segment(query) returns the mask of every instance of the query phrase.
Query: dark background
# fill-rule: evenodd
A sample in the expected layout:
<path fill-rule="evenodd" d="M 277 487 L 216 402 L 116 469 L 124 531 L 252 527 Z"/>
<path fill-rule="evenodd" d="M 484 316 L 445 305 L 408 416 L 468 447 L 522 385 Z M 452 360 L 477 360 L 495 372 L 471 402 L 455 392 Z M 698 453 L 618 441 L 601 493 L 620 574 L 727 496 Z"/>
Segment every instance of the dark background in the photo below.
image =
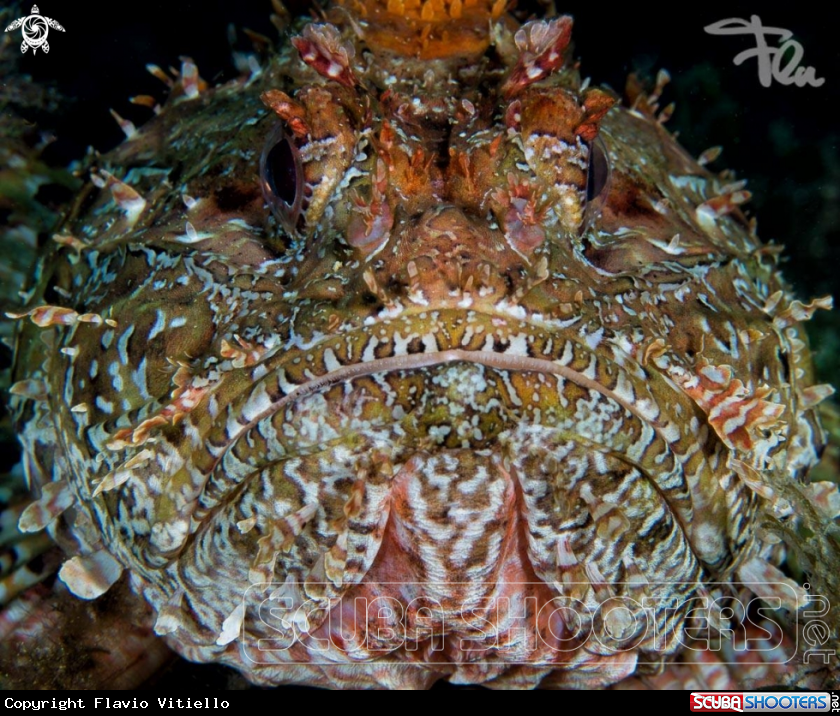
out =
<path fill-rule="evenodd" d="M 754 199 L 748 207 L 759 219 L 759 236 L 788 246 L 781 268 L 802 300 L 825 294 L 840 294 L 840 41 L 840 7 L 829 11 L 813 3 L 705 2 L 702 8 L 684 1 L 653 6 L 648 3 L 586 3 L 579 7 L 560 4 L 559 9 L 575 16 L 573 39 L 583 75 L 621 91 L 628 72 L 637 71 L 652 78 L 661 66 L 669 70 L 674 80 L 664 92 L 662 104 L 676 101 L 676 113 L 667 125 L 694 156 L 710 146 L 722 145 L 725 151 L 712 169 L 730 168 L 747 180 Z M 193 57 L 203 78 L 214 83 L 235 76 L 228 39 L 228 26 L 247 27 L 276 41 L 279 35 L 269 20 L 269 0 L 230 2 L 207 0 L 200 2 L 146 0 L 132 3 L 37 0 L 42 14 L 55 19 L 66 28 L 66 33 L 49 31 L 50 53 L 27 54 L 19 59 L 19 71 L 30 74 L 37 82 L 54 86 L 63 98 L 58 112 L 43 113 L 31 108 L 29 119 L 57 136 L 44 157 L 60 166 L 82 157 L 88 145 L 104 153 L 124 138 L 108 111 L 110 107 L 139 126 L 152 112 L 129 103 L 128 97 L 145 93 L 164 98 L 166 88 L 144 70 L 147 63 L 179 67 L 182 54 Z M 703 31 L 706 25 L 727 18 L 747 18 L 757 13 L 765 25 L 790 29 L 806 51 L 802 65 L 813 66 L 826 83 L 820 88 L 760 85 L 755 59 L 735 67 L 734 55 L 756 44 L 750 37 L 711 36 Z M 840 386 L 840 311 L 819 314 L 810 326 L 820 379 Z M 165 678 L 162 685 L 223 684 L 226 677 L 219 667 L 178 667 Z M 287 5 L 296 15 L 307 11 L 305 1 Z M 240 30 L 238 49 L 249 50 L 248 42 Z M 22 14 L 29 14 L 32 0 L 26 1 Z M 234 677 L 232 686 L 244 685 Z"/>

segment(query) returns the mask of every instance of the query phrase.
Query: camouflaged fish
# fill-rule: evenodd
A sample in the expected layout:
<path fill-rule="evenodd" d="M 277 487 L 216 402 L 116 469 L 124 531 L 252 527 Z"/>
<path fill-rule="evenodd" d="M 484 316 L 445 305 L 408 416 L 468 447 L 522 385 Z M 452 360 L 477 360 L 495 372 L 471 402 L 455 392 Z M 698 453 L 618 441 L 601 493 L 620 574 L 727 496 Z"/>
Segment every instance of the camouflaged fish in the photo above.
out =
<path fill-rule="evenodd" d="M 255 683 L 424 688 L 438 680 L 494 686 L 600 687 L 615 684 L 747 684 L 748 666 L 727 670 L 743 643 L 724 639 L 733 628 L 782 649 L 796 633 L 757 619 L 748 599 L 760 597 L 790 618 L 820 589 L 836 589 L 836 485 L 806 482 L 825 440 L 814 408 L 833 391 L 815 382 L 802 323 L 831 299 L 795 300 L 779 277 L 776 247 L 762 244 L 740 207 L 749 197 L 743 183 L 704 168 L 716 153 L 691 158 L 662 125 L 671 110 L 657 108 L 666 74 L 649 94 L 631 82 L 624 107 L 612 92 L 582 81 L 570 51 L 572 18 L 561 16 L 518 24 L 500 0 L 343 0 L 295 31 L 273 58 L 240 80 L 210 88 L 189 60 L 175 80 L 154 69 L 174 89 L 157 115 L 140 129 L 120 118 L 128 140 L 100 160 L 44 257 L 19 322 L 13 403 L 30 486 L 40 496 L 19 518 L 24 532 L 49 531 L 68 554 L 58 576 L 81 599 L 95 599 L 126 578 L 168 645 L 190 660 L 230 664 Z M 695 649 L 685 656 L 700 605 L 729 651 Z M 781 572 L 788 543 L 817 587 L 806 587 Z"/>

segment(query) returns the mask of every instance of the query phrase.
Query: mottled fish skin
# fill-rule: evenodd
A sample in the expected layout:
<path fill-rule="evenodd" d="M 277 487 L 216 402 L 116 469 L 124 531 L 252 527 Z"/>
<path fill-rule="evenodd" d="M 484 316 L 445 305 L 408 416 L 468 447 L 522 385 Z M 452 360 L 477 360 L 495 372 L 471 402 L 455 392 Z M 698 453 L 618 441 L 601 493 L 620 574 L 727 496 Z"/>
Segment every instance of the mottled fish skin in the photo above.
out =
<path fill-rule="evenodd" d="M 65 239 L 42 258 L 17 341 L 15 411 L 30 484 L 39 492 L 55 482 L 28 518 L 31 529 L 47 526 L 71 556 L 61 572 L 71 591 L 92 599 L 127 571 L 134 591 L 156 610 L 158 634 L 188 659 L 229 663 L 258 684 L 425 687 L 442 677 L 458 683 L 599 687 L 656 669 L 678 651 L 690 599 L 736 582 L 779 581 L 789 600 L 805 591 L 778 571 L 785 552 L 757 528 L 764 515 L 781 514 L 824 444 L 814 405 L 831 390 L 814 382 L 802 321 L 831 301 L 798 302 L 779 277 L 777 254 L 762 243 L 739 207 L 749 193 L 689 157 L 656 117 L 658 94 L 635 93 L 623 108 L 608 90 L 584 86 L 569 57 L 570 17 L 518 25 L 503 6 L 471 0 L 347 2 L 305 27 L 260 71 L 231 83 L 209 88 L 188 61 L 161 112 L 103 158 L 59 231 Z M 610 598 L 656 605 L 631 624 L 607 609 L 575 631 L 555 609 L 577 603 L 593 610 Z M 388 604 L 390 611 L 360 610 L 361 604 Z"/>

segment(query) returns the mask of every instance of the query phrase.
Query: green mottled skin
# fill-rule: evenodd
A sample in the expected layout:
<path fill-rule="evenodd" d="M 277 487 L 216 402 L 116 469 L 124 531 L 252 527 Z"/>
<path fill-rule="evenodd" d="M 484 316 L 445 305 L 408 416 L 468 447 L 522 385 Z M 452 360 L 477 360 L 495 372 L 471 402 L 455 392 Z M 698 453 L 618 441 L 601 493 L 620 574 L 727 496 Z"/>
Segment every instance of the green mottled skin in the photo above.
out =
<path fill-rule="evenodd" d="M 637 94 L 628 110 L 601 89 L 582 89 L 576 70 L 559 68 L 534 82 L 527 67 L 547 62 L 538 38 L 564 26 L 536 22 L 515 38 L 513 19 L 464 14 L 484 44 L 475 48 L 453 30 L 450 53 L 431 60 L 394 55 L 374 31 L 384 15 L 357 14 L 360 41 L 342 9 L 331 10 L 338 32 L 309 28 L 302 37 L 345 70 L 344 83 L 322 76 L 288 47 L 256 76 L 198 92 L 183 78 L 159 114 L 103 160 L 60 229 L 85 245 L 58 247 L 42 258 L 29 307 L 59 306 L 99 318 L 51 327 L 22 326 L 15 377 L 45 388 L 15 403 L 31 483 L 65 480 L 75 503 L 51 528 L 68 551 L 129 571 L 132 588 L 158 612 L 156 630 L 187 658 L 233 664 L 255 682 L 420 687 L 448 676 L 453 682 L 596 687 L 657 670 L 676 653 L 689 597 L 730 594 L 737 582 L 784 580 L 788 598 L 805 592 L 778 571 L 785 551 L 758 526 L 826 525 L 801 483 L 823 445 L 802 321 L 818 307 L 795 301 L 779 277 L 777 263 L 741 213 L 742 189 L 697 164 L 655 119 L 655 98 Z M 526 631 L 547 627 L 531 609 L 574 602 L 595 605 L 615 596 L 656 602 L 647 619 L 668 637 L 659 646 L 612 614 L 606 646 L 559 650 L 550 639 L 533 644 L 508 625 L 497 638 L 481 632 L 482 619 L 504 619 L 504 599 L 524 599 Z M 260 186 L 260 153 L 293 135 L 304 196 L 299 219 L 282 207 L 273 219 Z M 335 615 L 389 628 L 354 605 L 378 598 L 400 606 L 409 640 L 340 631 Z M 596 138 L 610 165 L 609 183 L 587 199 L 587 173 Z M 308 622 L 279 621 L 257 609 L 262 599 L 311 608 Z M 421 626 L 417 598 L 440 609 L 437 627 Z M 495 26 L 496 61 L 484 58 L 487 22 Z M 283 649 L 259 651 L 257 638 L 283 641 Z M 480 661 L 459 646 L 465 636 L 477 642 Z M 799 508 L 796 520 L 784 515 L 785 500 Z M 74 592 L 86 580 L 64 574 Z M 418 25 L 393 21 L 410 37 Z M 332 640 L 324 653 L 314 640 Z"/>

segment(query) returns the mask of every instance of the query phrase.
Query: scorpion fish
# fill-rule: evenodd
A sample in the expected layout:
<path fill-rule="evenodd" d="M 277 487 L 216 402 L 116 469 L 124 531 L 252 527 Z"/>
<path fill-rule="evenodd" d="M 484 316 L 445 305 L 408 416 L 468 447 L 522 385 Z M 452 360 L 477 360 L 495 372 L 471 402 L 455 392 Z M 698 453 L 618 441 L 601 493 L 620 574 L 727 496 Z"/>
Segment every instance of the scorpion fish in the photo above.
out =
<path fill-rule="evenodd" d="M 593 687 L 673 680 L 730 686 L 744 654 L 730 638 L 730 667 L 719 650 L 686 648 L 697 635 L 697 604 L 715 635 L 734 628 L 774 648 L 796 637 L 791 620 L 818 589 L 837 594 L 836 518 L 840 504 L 835 484 L 807 482 L 825 442 L 816 406 L 834 391 L 815 382 L 803 323 L 831 299 L 797 300 L 778 274 L 778 247 L 762 243 L 741 207 L 750 198 L 743 182 L 706 168 L 717 152 L 691 157 L 662 125 L 672 109 L 659 107 L 665 73 L 652 90 L 630 81 L 625 99 L 582 78 L 571 51 L 572 17 L 561 15 L 519 23 L 500 0 L 340 0 L 292 29 L 290 41 L 240 79 L 211 87 L 187 58 L 174 78 L 152 67 L 172 89 L 165 103 L 140 97 L 157 115 L 140 128 L 118 117 L 127 140 L 100 158 L 37 265 L 18 323 L 11 405 L 33 500 L 19 515 L 23 533 L 48 534 L 65 550 L 58 578 L 75 596 L 90 601 L 126 583 L 166 644 L 189 660 L 231 665 L 253 683 L 422 689 L 440 680 L 497 687 Z M 750 597 L 790 618 L 776 631 L 756 617 Z M 810 585 L 785 566 L 792 551 Z"/>

